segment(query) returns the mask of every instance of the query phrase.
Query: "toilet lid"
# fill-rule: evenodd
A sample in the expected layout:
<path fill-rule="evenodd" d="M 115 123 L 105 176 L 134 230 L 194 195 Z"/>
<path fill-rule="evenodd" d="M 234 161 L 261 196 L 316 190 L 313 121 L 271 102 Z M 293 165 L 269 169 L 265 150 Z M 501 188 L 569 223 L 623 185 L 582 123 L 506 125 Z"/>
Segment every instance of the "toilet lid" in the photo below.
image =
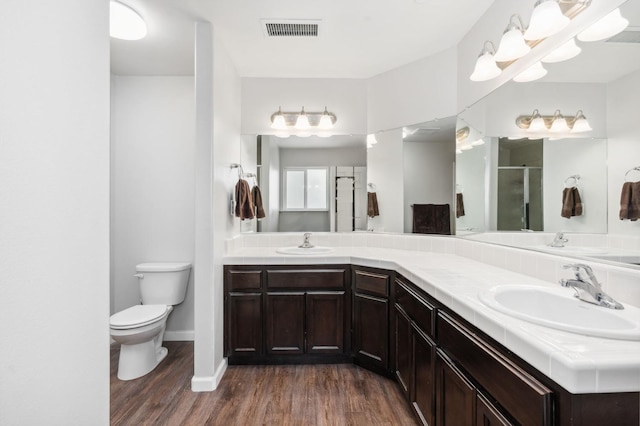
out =
<path fill-rule="evenodd" d="M 110 327 L 118 329 L 123 329 L 137 327 L 151 323 L 157 320 L 166 314 L 167 310 L 167 305 L 136 305 L 114 314 L 110 318 Z"/>

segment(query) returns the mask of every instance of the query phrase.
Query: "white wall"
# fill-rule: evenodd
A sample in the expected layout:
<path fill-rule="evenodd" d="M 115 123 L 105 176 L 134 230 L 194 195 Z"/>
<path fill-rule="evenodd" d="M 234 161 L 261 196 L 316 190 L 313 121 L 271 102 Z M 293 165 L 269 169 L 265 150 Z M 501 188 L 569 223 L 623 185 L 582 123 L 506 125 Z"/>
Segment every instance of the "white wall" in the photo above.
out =
<path fill-rule="evenodd" d="M 401 128 L 376 134 L 377 144 L 367 150 L 367 182 L 375 184 L 380 215 L 374 218 L 369 218 L 368 229 L 378 231 L 403 233 L 404 227 L 403 199 L 404 195 L 403 162 L 403 144 Z"/>
<path fill-rule="evenodd" d="M 602 207 L 607 205 L 607 140 L 587 138 L 583 139 L 543 140 L 543 193 L 544 227 L 545 231 L 555 231 L 597 233 L 607 233 L 607 210 Z M 562 203 L 562 195 L 564 184 L 568 177 L 576 174 L 581 175 L 578 187 L 583 206 L 583 214 L 569 219 L 561 217 Z"/>
<path fill-rule="evenodd" d="M 288 167 L 340 166 L 366 166 L 366 160 L 367 154 L 365 146 L 358 148 L 336 148 L 316 149 L 310 148 L 308 149 L 280 148 L 280 165 L 281 169 Z"/>
<path fill-rule="evenodd" d="M 459 112 L 456 105 L 456 69 L 457 65 L 456 48 L 452 48 L 430 56 L 371 78 L 367 80 L 367 106 L 368 134 L 441 118 L 453 116 Z"/>
<path fill-rule="evenodd" d="M 0 7 L 0 264 L 0 425 L 107 425 L 109 421 L 109 50 L 107 1 L 68 0 L 56 3 L 27 0 L 8 0 Z"/>
<path fill-rule="evenodd" d="M 608 230 L 610 234 L 618 234 L 630 236 L 640 236 L 640 221 L 633 222 L 619 219 L 621 189 L 623 184 L 626 171 L 634 167 L 640 166 L 640 141 L 637 130 L 638 114 L 640 110 L 640 71 L 631 74 L 609 84 L 607 88 L 608 146 L 608 192 L 609 196 L 608 209 Z M 637 177 L 639 173 L 635 172 L 633 176 Z"/>
<path fill-rule="evenodd" d="M 194 262 L 194 164 L 195 160 L 194 109 L 194 78 L 189 76 L 112 76 L 111 197 L 111 261 L 112 313 L 140 303 L 138 279 L 133 277 L 137 263 L 158 261 L 183 261 Z M 185 301 L 174 309 L 167 322 L 166 340 L 193 340 L 193 275 L 191 273 Z"/>
<path fill-rule="evenodd" d="M 338 117 L 332 133 L 345 135 L 352 134 L 365 134 L 367 126 L 367 113 L 366 80 L 362 79 L 336 79 L 242 78 L 242 134 L 274 134 L 270 126 L 270 116 L 281 106 L 283 111 L 290 112 L 298 111 L 304 106 L 306 112 L 322 112 L 325 106 Z"/>
<path fill-rule="evenodd" d="M 260 231 L 265 232 L 278 232 L 280 207 L 279 203 L 280 195 L 280 151 L 279 146 L 275 143 L 269 143 L 275 136 L 262 135 L 262 154 L 261 177 L 262 186 L 261 190 L 266 217 L 262 219 Z"/>
<path fill-rule="evenodd" d="M 225 240 L 239 233 L 239 220 L 230 214 L 229 202 L 230 196 L 238 179 L 237 170 L 229 168 L 231 164 L 241 162 L 242 154 L 249 148 L 243 147 L 243 139 L 240 135 L 240 103 L 241 81 L 227 53 L 209 23 L 197 22 L 196 28 L 196 154 L 198 158 L 196 176 L 196 260 L 196 268 L 205 270 L 196 274 L 195 331 L 196 337 L 194 371 L 192 386 L 193 391 L 208 391 L 216 388 L 226 368 L 226 360 L 223 355 L 223 262 Z"/>
<path fill-rule="evenodd" d="M 452 130 L 450 140 L 422 142 L 403 142 L 404 190 L 403 208 L 404 212 L 404 232 L 411 233 L 413 228 L 413 213 L 412 204 L 449 204 L 451 209 L 451 218 L 455 217 L 455 207 L 452 203 L 453 185 L 455 171 L 454 164 L 455 157 L 454 144 L 455 137 Z"/>
<path fill-rule="evenodd" d="M 486 225 L 485 207 L 489 201 L 486 198 L 486 166 L 489 154 L 490 142 L 486 142 L 485 145 L 474 147 L 473 149 L 464 151 L 456 156 L 456 190 L 462 193 L 465 215 L 456 219 L 456 231 L 467 231 L 481 232 L 485 231 Z"/>

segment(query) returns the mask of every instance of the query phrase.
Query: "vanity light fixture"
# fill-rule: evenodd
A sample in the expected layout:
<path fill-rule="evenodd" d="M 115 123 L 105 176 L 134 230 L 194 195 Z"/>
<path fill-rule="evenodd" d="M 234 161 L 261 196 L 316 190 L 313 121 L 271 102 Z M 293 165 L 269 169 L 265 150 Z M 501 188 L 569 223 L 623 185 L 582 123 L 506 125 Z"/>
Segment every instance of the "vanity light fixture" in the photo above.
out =
<path fill-rule="evenodd" d="M 543 67 L 541 62 L 539 61 L 530 66 L 530 67 L 513 78 L 513 81 L 518 82 L 528 82 L 533 81 L 539 79 L 543 77 L 547 74 L 547 70 Z"/>
<path fill-rule="evenodd" d="M 542 59 L 541 61 L 545 63 L 555 63 L 564 61 L 572 58 L 576 56 L 581 52 L 581 48 L 576 45 L 574 37 L 570 39 L 570 40 L 564 43 Z"/>
<path fill-rule="evenodd" d="M 328 137 L 332 135 L 331 131 L 337 119 L 336 115 L 328 111 L 326 107 L 323 112 L 306 112 L 303 106 L 300 112 L 284 112 L 279 106 L 278 110 L 271 115 L 271 128 L 275 130 L 275 136 L 282 137 L 288 137 L 292 135 L 303 137 L 307 137 L 314 134 L 320 137 Z"/>
<path fill-rule="evenodd" d="M 494 78 L 501 74 L 502 70 L 497 65 L 494 57 L 495 51 L 495 47 L 491 41 L 485 41 L 483 48 L 476 62 L 474 70 L 469 78 L 473 81 L 486 81 Z"/>
<path fill-rule="evenodd" d="M 524 25 L 521 18 L 518 14 L 514 14 L 510 18 L 509 24 L 505 30 L 501 39 L 497 50 L 494 57 L 495 61 L 502 62 L 512 61 L 520 58 L 527 54 L 531 49 L 523 37 L 524 31 Z M 513 19 L 517 17 L 517 22 Z"/>
<path fill-rule="evenodd" d="M 367 145 L 367 149 L 368 148 L 374 147 L 372 146 L 378 143 L 378 142 L 374 134 L 368 134 L 366 138 Z"/>
<path fill-rule="evenodd" d="M 577 36 L 580 41 L 589 42 L 607 39 L 621 32 L 629 25 L 629 21 L 621 15 L 620 9 L 616 8 L 611 12 L 580 33 Z"/>
<path fill-rule="evenodd" d="M 578 111 L 575 116 L 568 116 L 566 117 L 561 114 L 560 110 L 556 110 L 552 116 L 542 116 L 536 108 L 531 115 L 521 115 L 516 120 L 516 124 L 520 129 L 524 129 L 528 133 L 532 133 L 537 135 L 552 134 L 554 138 L 559 138 L 558 134 L 567 133 L 579 133 L 593 130 L 592 129 L 582 111 Z"/>
<path fill-rule="evenodd" d="M 147 35 L 147 25 L 143 18 L 132 8 L 118 1 L 110 0 L 110 21 L 109 25 L 110 29 L 110 37 L 126 40 L 139 40 L 143 38 Z"/>
<path fill-rule="evenodd" d="M 535 5 L 531 17 L 529 25 L 524 34 L 524 40 L 539 40 L 548 37 L 557 33 L 566 27 L 570 23 L 570 18 L 564 15 L 557 0 L 538 0 Z"/>

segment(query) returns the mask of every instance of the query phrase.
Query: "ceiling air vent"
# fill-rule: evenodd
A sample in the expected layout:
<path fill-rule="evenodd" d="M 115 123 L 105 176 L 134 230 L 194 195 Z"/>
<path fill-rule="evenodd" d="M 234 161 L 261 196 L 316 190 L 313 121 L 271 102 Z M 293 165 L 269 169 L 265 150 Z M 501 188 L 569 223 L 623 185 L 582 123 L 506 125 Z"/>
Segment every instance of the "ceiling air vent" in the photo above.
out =
<path fill-rule="evenodd" d="M 265 36 L 270 38 L 275 37 L 319 37 L 320 20 L 281 20 L 263 19 L 261 20 L 263 31 Z"/>
<path fill-rule="evenodd" d="M 620 43 L 640 43 L 640 27 L 627 27 L 627 29 L 616 35 L 606 40 L 607 42 Z"/>

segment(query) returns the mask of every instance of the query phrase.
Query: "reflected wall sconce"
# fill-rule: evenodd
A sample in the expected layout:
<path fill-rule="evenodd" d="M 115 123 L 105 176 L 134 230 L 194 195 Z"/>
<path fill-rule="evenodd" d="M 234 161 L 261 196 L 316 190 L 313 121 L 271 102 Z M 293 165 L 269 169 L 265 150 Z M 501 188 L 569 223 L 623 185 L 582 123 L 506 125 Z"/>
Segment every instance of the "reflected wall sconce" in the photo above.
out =
<path fill-rule="evenodd" d="M 539 79 L 543 77 L 547 74 L 547 70 L 543 67 L 541 62 L 539 61 L 530 66 L 530 67 L 513 78 L 513 81 L 518 82 L 528 82 L 533 81 Z"/>
<path fill-rule="evenodd" d="M 516 124 L 519 128 L 524 130 L 528 133 L 556 135 L 563 133 L 581 133 L 591 131 L 592 129 L 581 109 L 573 116 L 563 116 L 559 110 L 556 110 L 553 115 L 541 115 L 536 108 L 531 115 L 522 115 L 516 118 Z"/>
<path fill-rule="evenodd" d="M 629 21 L 621 15 L 620 9 L 616 8 L 611 12 L 580 33 L 577 36 L 580 41 L 589 42 L 607 39 L 621 32 L 629 25 Z"/>
<path fill-rule="evenodd" d="M 326 106 L 323 112 L 309 112 L 305 111 L 303 106 L 300 112 L 285 112 L 279 107 L 278 111 L 274 112 L 271 116 L 271 128 L 277 131 L 275 133 L 276 136 L 285 138 L 293 135 L 301 137 L 307 137 L 313 134 L 320 137 L 326 137 L 331 136 L 331 132 L 337 120 L 337 116 L 326 109 Z"/>
<path fill-rule="evenodd" d="M 464 151 L 469 150 L 476 146 L 484 145 L 485 142 L 481 134 L 477 130 L 473 129 L 473 131 L 469 126 L 465 126 L 456 130 L 456 154 L 460 154 Z"/>
<path fill-rule="evenodd" d="M 541 61 L 545 63 L 555 63 L 564 61 L 572 58 L 576 56 L 581 52 L 581 48 L 576 45 L 575 38 L 571 38 L 570 40 L 564 43 L 542 59 Z"/>

